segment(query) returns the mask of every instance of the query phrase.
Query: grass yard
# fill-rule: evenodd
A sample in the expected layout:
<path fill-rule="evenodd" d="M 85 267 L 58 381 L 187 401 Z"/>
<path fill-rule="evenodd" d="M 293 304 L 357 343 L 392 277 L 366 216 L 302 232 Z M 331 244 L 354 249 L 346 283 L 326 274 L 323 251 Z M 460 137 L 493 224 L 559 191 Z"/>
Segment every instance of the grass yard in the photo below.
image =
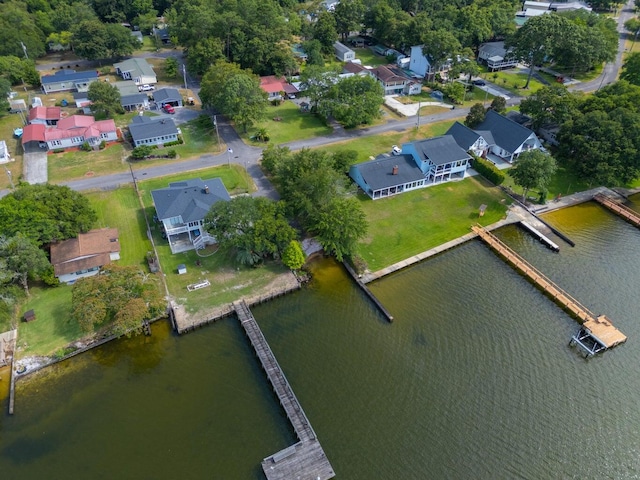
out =
<path fill-rule="evenodd" d="M 559 166 L 548 188 L 547 200 L 551 200 L 557 197 L 559 194 L 564 196 L 578 192 L 588 190 L 597 186 L 579 178 L 571 171 L 565 167 Z M 516 193 L 522 195 L 523 189 L 515 184 L 512 178 L 506 170 L 507 175 L 503 184 L 504 186 L 512 189 Z M 538 197 L 538 190 L 529 190 L 528 197 Z"/>
<path fill-rule="evenodd" d="M 129 169 L 126 160 L 129 154 L 122 143 L 115 143 L 107 146 L 104 150 L 87 152 L 78 150 L 62 153 L 51 153 L 47 155 L 48 163 L 48 177 L 50 183 L 57 183 L 85 177 L 106 175 L 121 172 Z"/>
<path fill-rule="evenodd" d="M 482 178 L 475 177 L 456 182 L 451 182 L 406 193 L 385 199 L 374 201 L 362 193 L 358 196 L 369 223 L 369 234 L 359 245 L 359 252 L 368 264 L 370 270 L 375 271 L 461 236 L 469 232 L 471 225 L 478 223 L 487 225 L 502 219 L 511 201 L 499 188 L 492 186 Z M 486 204 L 487 208 L 484 216 L 479 218 L 478 209 L 481 204 Z"/>
<path fill-rule="evenodd" d="M 319 136 L 328 135 L 332 133 L 332 129 L 324 124 L 318 117 L 307 112 L 305 113 L 301 112 L 297 104 L 291 101 L 286 100 L 278 106 L 268 106 L 265 119 L 249 129 L 247 133 L 238 132 L 246 143 L 254 145 L 263 145 L 262 142 L 251 141 L 250 137 L 254 135 L 258 129 L 265 128 L 270 138 L 270 143 L 279 144 Z M 277 118 L 280 120 L 273 120 Z"/>
<path fill-rule="evenodd" d="M 493 72 L 490 72 L 484 68 L 484 72 L 480 76 L 486 80 L 493 83 L 499 87 L 503 88 L 516 95 L 525 96 L 531 95 L 544 86 L 541 82 L 532 77 L 527 90 L 523 89 L 527 79 L 528 73 L 527 69 L 511 69 Z"/>
<path fill-rule="evenodd" d="M 20 139 L 16 138 L 13 134 L 14 129 L 23 126 L 20 115 L 7 113 L 0 117 L 0 140 L 5 140 L 12 161 L 3 165 L 4 172 L 0 172 L 0 189 L 9 189 L 12 181 L 16 185 L 22 177 L 23 165 L 23 153 Z"/>
<path fill-rule="evenodd" d="M 388 58 L 377 54 L 373 51 L 371 47 L 359 48 L 355 48 L 348 46 L 356 53 L 356 58 L 361 60 L 362 65 L 371 66 L 375 67 L 381 65 L 385 65 L 389 64 Z"/>
<path fill-rule="evenodd" d="M 413 129 L 407 130 L 401 133 L 394 132 L 354 139 L 321 147 L 318 148 L 331 152 L 339 150 L 354 150 L 358 152 L 357 162 L 363 162 L 382 153 L 389 153 L 392 145 L 399 145 L 419 139 L 423 139 L 443 135 L 450 127 L 454 121 L 448 120 L 440 122 L 423 125 L 417 130 Z"/>
<path fill-rule="evenodd" d="M 92 206 L 96 211 L 99 219 L 96 228 L 117 228 L 119 232 L 119 241 L 121 245 L 121 258 L 118 264 L 129 265 L 146 266 L 146 253 L 152 250 L 151 242 L 147 239 L 145 218 L 140 203 L 133 186 L 125 186 L 113 191 L 104 191 L 85 193 Z"/>

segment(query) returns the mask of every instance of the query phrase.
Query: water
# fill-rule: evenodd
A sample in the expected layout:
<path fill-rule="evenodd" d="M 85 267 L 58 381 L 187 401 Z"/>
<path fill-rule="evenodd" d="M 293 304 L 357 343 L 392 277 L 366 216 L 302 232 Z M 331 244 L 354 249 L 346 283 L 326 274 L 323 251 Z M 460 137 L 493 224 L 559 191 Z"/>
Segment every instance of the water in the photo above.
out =
<path fill-rule="evenodd" d="M 630 338 L 626 344 L 587 361 L 567 345 L 578 324 L 477 240 L 370 286 L 396 319 L 389 325 L 335 263 L 324 260 L 315 265 L 315 281 L 309 289 L 252 309 L 340 479 L 473 479 L 640 478 L 640 414 L 638 406 L 640 346 L 638 280 L 640 269 L 640 231 L 592 203 L 546 215 L 546 218 L 576 242 L 575 249 L 558 240 L 562 252 L 554 254 L 514 226 L 500 230 L 499 236 L 595 313 L 604 313 Z M 261 479 L 260 460 L 294 442 L 294 436 L 237 322 L 229 319 L 178 338 L 163 324 L 155 325 L 153 337 L 122 340 L 63 364 L 40 377 L 18 385 L 15 417 L 0 416 L 0 468 L 5 478 L 186 478 Z"/>

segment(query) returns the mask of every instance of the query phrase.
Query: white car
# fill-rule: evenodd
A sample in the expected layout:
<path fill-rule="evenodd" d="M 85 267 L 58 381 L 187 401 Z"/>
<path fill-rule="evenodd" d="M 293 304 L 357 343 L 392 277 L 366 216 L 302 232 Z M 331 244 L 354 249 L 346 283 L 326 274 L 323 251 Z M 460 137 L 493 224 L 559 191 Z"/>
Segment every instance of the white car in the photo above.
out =
<path fill-rule="evenodd" d="M 396 156 L 401 155 L 402 151 L 397 145 L 393 145 L 391 151 L 392 154 Z"/>
<path fill-rule="evenodd" d="M 146 91 L 152 91 L 156 88 L 154 86 L 150 85 L 143 85 L 139 87 L 139 91 L 141 92 Z"/>

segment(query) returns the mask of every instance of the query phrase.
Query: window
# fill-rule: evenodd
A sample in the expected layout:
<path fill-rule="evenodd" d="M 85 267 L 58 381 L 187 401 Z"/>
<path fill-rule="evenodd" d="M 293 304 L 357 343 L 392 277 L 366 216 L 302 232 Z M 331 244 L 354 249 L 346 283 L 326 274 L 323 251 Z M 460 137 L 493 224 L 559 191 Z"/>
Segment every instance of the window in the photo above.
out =
<path fill-rule="evenodd" d="M 54 146 L 62 146 L 61 141 L 57 140 L 53 140 L 52 142 L 51 140 L 51 145 Z"/>

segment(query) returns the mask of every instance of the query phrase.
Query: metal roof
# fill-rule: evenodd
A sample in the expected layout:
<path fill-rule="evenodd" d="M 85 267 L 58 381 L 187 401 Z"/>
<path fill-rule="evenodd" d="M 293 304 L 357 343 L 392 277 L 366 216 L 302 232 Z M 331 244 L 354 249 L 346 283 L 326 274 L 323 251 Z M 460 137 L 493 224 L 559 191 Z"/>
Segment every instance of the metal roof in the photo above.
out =
<path fill-rule="evenodd" d="M 81 80 L 98 79 L 98 73 L 94 70 L 77 72 L 74 70 L 60 70 L 51 75 L 45 75 L 41 77 L 41 84 L 48 84 L 69 81 L 75 82 Z"/>

